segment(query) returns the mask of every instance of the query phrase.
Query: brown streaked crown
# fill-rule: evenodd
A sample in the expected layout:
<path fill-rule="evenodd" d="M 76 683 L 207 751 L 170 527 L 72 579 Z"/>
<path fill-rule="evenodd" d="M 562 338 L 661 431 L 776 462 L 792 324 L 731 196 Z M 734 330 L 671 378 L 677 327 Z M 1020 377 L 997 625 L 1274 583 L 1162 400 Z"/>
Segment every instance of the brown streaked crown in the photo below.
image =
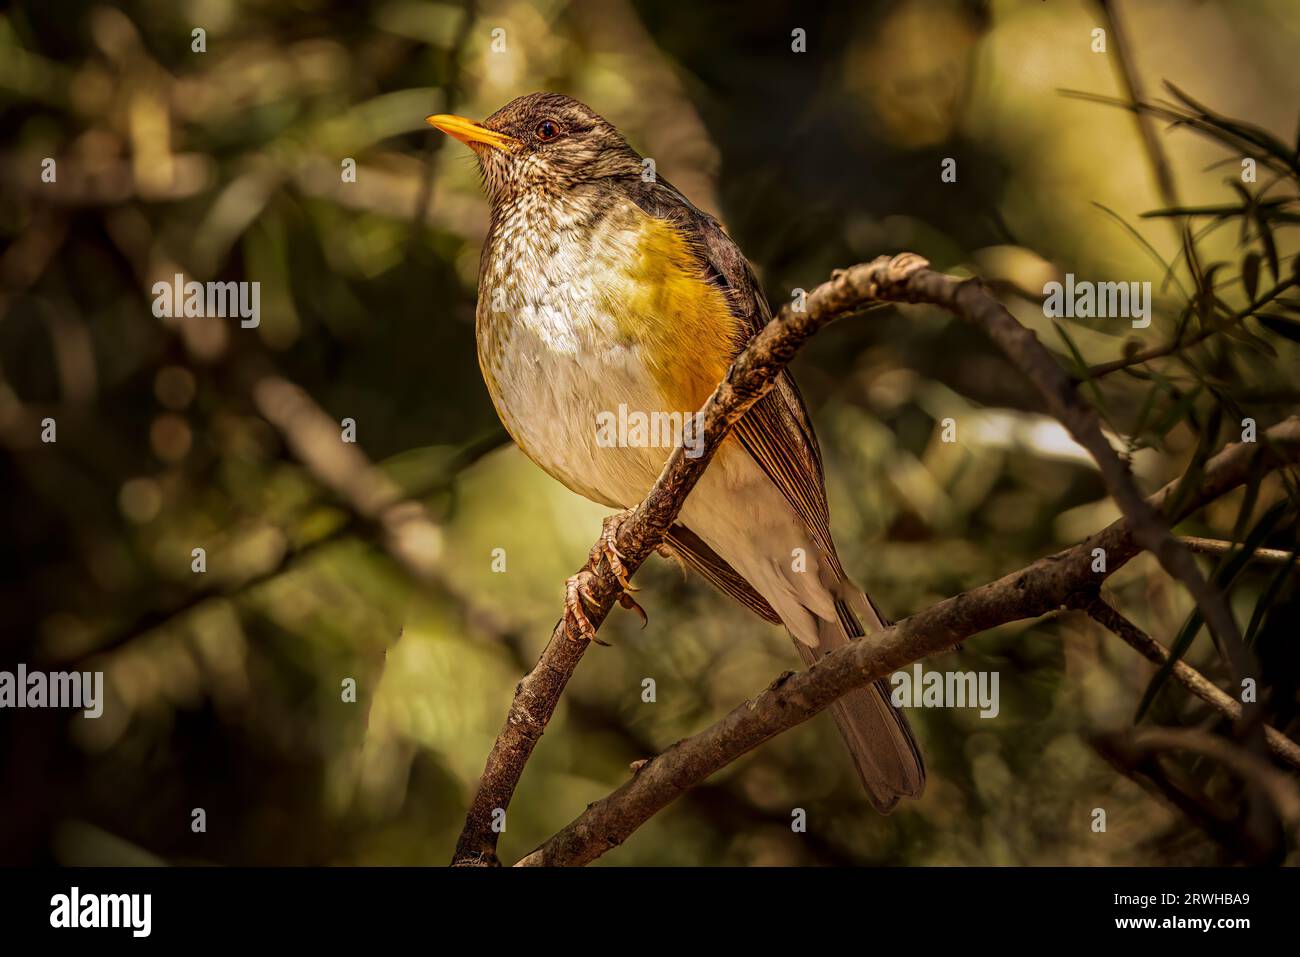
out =
<path fill-rule="evenodd" d="M 486 119 L 482 125 L 488 129 L 508 135 L 519 142 L 515 149 L 475 149 L 492 206 L 496 207 L 522 192 L 536 190 L 556 194 L 593 181 L 640 176 L 643 158 L 630 147 L 616 128 L 580 101 L 561 94 L 533 93 L 513 100 Z"/>

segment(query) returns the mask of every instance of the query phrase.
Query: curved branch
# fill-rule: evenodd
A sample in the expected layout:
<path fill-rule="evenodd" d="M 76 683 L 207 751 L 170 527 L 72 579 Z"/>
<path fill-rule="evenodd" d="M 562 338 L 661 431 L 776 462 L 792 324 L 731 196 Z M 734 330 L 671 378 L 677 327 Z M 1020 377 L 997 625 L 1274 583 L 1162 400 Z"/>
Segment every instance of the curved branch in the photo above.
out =
<path fill-rule="evenodd" d="M 639 768 L 635 776 L 608 796 L 592 804 L 580 816 L 518 863 L 524 866 L 585 864 L 623 842 L 636 828 L 692 786 L 766 740 L 810 718 L 840 696 L 984 630 L 1009 622 L 1044 615 L 1076 603 L 1141 551 L 1127 519 L 1120 519 L 1076 546 L 1038 561 L 1001 579 L 943 601 L 883 631 L 832 652 L 807 671 L 784 676 L 706 730 L 681 741 Z M 1255 469 L 1271 469 L 1300 460 L 1300 417 L 1292 417 L 1266 431 L 1260 444 L 1244 443 L 1230 446 L 1208 461 L 1200 486 L 1181 503 L 1173 522 L 1246 481 Z M 1178 483 L 1174 481 L 1146 501 L 1154 509 L 1171 500 Z M 1092 572 L 1093 550 L 1106 549 L 1107 573 Z"/>

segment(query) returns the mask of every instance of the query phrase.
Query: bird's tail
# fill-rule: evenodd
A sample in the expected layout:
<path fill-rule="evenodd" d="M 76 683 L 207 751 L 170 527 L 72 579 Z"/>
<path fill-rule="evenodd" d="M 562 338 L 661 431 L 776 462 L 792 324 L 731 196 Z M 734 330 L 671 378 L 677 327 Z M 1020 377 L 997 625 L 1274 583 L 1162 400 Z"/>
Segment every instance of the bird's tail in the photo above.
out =
<path fill-rule="evenodd" d="M 924 789 L 925 771 L 922 757 L 905 716 L 891 704 L 888 681 L 881 678 L 870 687 L 855 690 L 837 700 L 830 709 L 840 732 L 854 760 L 858 773 L 871 802 L 879 813 L 888 814 L 903 797 L 917 798 Z M 884 629 L 885 623 L 865 594 L 846 582 L 852 593 L 849 600 L 836 599 L 838 622 L 818 620 L 819 647 L 813 648 L 798 640 L 794 642 L 807 668 L 811 667 L 818 659 L 864 634 L 859 614 L 872 630 Z"/>

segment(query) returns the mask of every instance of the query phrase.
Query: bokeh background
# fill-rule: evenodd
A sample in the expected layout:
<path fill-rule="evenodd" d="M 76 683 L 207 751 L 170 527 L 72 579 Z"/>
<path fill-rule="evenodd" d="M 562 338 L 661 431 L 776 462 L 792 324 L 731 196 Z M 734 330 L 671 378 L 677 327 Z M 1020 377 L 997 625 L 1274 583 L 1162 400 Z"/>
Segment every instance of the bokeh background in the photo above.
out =
<path fill-rule="evenodd" d="M 574 94 L 617 124 L 668 180 L 728 225 L 777 303 L 849 263 L 911 249 L 946 270 L 981 273 L 1071 369 L 1169 341 L 1181 323 L 1240 308 L 1277 283 L 1269 320 L 1088 389 L 1145 490 L 1181 475 L 1199 443 L 1229 441 L 1242 414 L 1266 426 L 1297 409 L 1295 166 L 1300 10 L 1288 0 L 1122 2 L 1113 13 L 1089 2 L 662 3 L 642 1 L 158 0 L 117 4 L 17 2 L 0 16 L 0 630 L 0 665 L 104 670 L 109 701 L 97 722 L 56 711 L 0 712 L 0 861 L 73 863 L 444 864 L 517 679 L 532 665 L 559 614 L 564 579 L 582 563 L 604 513 L 547 478 L 507 442 L 479 378 L 474 349 L 475 276 L 488 218 L 471 155 L 423 124 L 433 111 L 482 117 L 517 95 L 543 89 Z M 927 667 L 999 672 L 1001 712 L 912 711 L 931 774 L 925 798 L 881 819 L 868 809 L 830 719 L 818 717 L 737 762 L 655 818 L 602 864 L 1141 864 L 1225 862 L 1238 856 L 1097 756 L 1090 735 L 1130 724 L 1154 669 L 1082 617 L 1067 615 L 986 633 Z M 794 363 L 825 452 L 834 531 L 846 566 L 894 619 L 1072 543 L 1117 516 L 1090 461 L 1040 409 L 1033 391 L 977 332 L 929 309 L 877 310 L 824 331 Z M 638 577 L 649 626 L 617 610 L 585 658 L 511 805 L 501 857 L 514 860 L 626 778 L 629 763 L 705 726 L 797 662 L 786 636 L 657 558 Z M 1296 725 L 1295 575 L 1251 564 L 1232 579 L 1232 601 L 1262 660 L 1268 716 L 1283 730 Z M 1164 80 L 1220 115 L 1268 131 L 1281 147 L 1241 195 L 1239 141 L 1157 121 L 1157 154 L 1145 146 L 1133 111 L 1065 94 L 1175 99 Z M 1116 320 L 1048 321 L 1037 302 L 1044 282 L 1069 272 L 1094 280 L 1153 281 L 1159 312 L 1146 331 Z M 260 281 L 262 323 L 153 317 L 151 286 L 180 272 L 188 279 Z M 1272 508 L 1260 545 L 1295 547 L 1294 490 L 1276 478 L 1205 510 L 1179 531 L 1239 541 Z M 1112 598 L 1159 641 L 1172 643 L 1191 602 L 1145 557 L 1110 581 Z M 1212 719 L 1176 686 L 1162 690 L 1143 721 L 1192 726 Z M 1196 765 L 1187 770 L 1231 810 L 1234 782 Z M 1204 634 L 1187 654 L 1213 678 L 1225 674 Z M 1171 206 L 1228 208 L 1221 216 L 1141 216 Z M 940 442 L 940 420 L 956 419 L 959 442 Z M 791 832 L 791 809 L 808 811 L 808 833 Z M 207 573 L 191 572 L 192 548 L 206 548 Z M 40 441 L 44 418 L 57 420 L 57 443 Z M 793 29 L 807 30 L 807 53 L 791 52 Z M 355 420 L 357 444 L 339 441 L 344 418 Z M 1108 810 L 1107 833 L 1091 830 L 1095 807 Z M 41 181 L 44 158 L 57 160 L 57 182 Z M 206 810 L 207 832 L 192 831 L 192 809 Z M 939 179 L 947 157 L 956 158 L 956 183 Z"/>

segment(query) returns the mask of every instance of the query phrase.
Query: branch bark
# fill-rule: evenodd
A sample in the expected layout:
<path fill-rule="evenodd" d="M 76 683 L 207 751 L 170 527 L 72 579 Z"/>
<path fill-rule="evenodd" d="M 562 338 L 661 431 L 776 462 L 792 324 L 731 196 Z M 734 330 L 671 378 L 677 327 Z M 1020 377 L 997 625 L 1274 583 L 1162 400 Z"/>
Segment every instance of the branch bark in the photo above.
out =
<path fill-rule="evenodd" d="M 1120 519 L 1080 544 L 978 588 L 943 601 L 883 631 L 831 653 L 808 670 L 783 677 L 706 730 L 677 743 L 641 767 L 633 777 L 613 793 L 589 806 L 580 816 L 518 863 L 522 866 L 582 865 L 622 843 L 634 830 L 686 790 L 766 740 L 810 718 L 842 695 L 996 625 L 1052 613 L 1096 592 L 1102 582 L 1142 550 L 1126 519 Z M 1207 463 L 1199 488 L 1183 498 L 1174 521 L 1245 482 L 1256 468 L 1272 469 L 1300 460 L 1300 417 L 1292 417 L 1266 431 L 1260 444 L 1245 443 L 1229 446 Z M 1172 500 L 1178 482 L 1171 483 L 1146 501 L 1153 510 Z M 1092 554 L 1099 547 L 1107 553 L 1107 573 L 1092 573 Z"/>

